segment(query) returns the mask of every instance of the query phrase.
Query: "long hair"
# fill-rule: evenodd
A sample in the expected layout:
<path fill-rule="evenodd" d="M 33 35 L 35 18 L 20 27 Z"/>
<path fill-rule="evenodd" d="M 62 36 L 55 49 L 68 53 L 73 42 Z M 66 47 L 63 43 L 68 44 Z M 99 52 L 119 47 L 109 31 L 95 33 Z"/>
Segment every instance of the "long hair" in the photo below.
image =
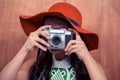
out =
<path fill-rule="evenodd" d="M 29 80 L 42 80 L 43 77 L 44 79 L 45 80 L 50 80 L 50 74 L 53 60 L 52 62 L 52 53 L 50 53 L 48 49 L 45 53 L 43 50 L 42 52 L 39 48 L 37 57 L 36 61 L 31 68 L 29 74 Z M 76 80 L 90 80 L 90 78 L 84 63 L 79 59 L 78 58 L 76 54 L 75 53 L 70 55 L 71 59 L 71 64 L 74 69 L 76 73 Z M 72 28 L 70 24 L 71 23 L 69 23 L 65 20 L 58 17 L 52 16 L 48 16 L 44 18 L 42 26 L 43 24 L 44 26 L 44 21 L 48 18 L 54 17 L 66 22 L 69 27 Z M 75 39 L 75 36 L 74 37 Z"/>
<path fill-rule="evenodd" d="M 47 50 L 46 52 L 40 51 L 40 50 L 39 48 L 37 57 L 36 61 L 31 68 L 29 74 L 29 80 L 43 80 L 44 77 L 44 80 L 50 80 L 50 74 L 53 60 L 52 62 L 52 54 Z M 74 53 L 70 55 L 71 59 L 71 64 L 74 69 L 76 73 L 76 74 L 75 77 L 76 75 L 76 80 L 90 80 L 90 78 L 84 63 L 79 59 L 78 58 L 75 53 Z"/>

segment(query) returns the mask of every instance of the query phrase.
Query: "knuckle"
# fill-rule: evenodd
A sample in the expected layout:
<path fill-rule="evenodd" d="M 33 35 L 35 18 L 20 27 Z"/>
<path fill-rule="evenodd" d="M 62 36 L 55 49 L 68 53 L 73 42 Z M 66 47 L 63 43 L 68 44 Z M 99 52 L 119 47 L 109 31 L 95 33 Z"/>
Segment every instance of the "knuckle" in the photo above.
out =
<path fill-rule="evenodd" d="M 33 37 L 29 37 L 29 40 L 32 41 L 34 40 Z"/>
<path fill-rule="evenodd" d="M 30 36 L 34 34 L 34 32 L 32 32 L 31 31 Z"/>
<path fill-rule="evenodd" d="M 40 42 L 44 44 L 45 43 L 44 40 L 40 40 Z"/>

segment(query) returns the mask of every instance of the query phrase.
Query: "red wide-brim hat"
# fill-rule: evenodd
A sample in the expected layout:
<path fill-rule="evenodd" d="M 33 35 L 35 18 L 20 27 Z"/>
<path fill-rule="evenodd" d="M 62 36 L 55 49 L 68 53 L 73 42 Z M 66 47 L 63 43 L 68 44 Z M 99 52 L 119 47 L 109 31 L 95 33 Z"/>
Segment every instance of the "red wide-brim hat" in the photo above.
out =
<path fill-rule="evenodd" d="M 69 23 L 75 30 L 79 32 L 82 39 L 85 43 L 85 46 L 86 44 L 88 50 L 91 51 L 89 50 L 97 49 L 98 47 L 98 36 L 96 34 L 82 28 L 81 26 L 82 22 L 82 18 L 81 14 L 77 8 L 76 8 L 72 5 L 67 3 L 61 2 L 62 3 L 57 3 L 50 7 L 48 11 L 47 12 L 43 12 L 38 14 L 34 16 L 20 16 L 20 19 L 22 27 L 27 36 L 31 33 L 29 32 L 32 32 L 38 29 L 43 23 L 45 17 L 50 16 L 55 16 L 63 19 Z"/>

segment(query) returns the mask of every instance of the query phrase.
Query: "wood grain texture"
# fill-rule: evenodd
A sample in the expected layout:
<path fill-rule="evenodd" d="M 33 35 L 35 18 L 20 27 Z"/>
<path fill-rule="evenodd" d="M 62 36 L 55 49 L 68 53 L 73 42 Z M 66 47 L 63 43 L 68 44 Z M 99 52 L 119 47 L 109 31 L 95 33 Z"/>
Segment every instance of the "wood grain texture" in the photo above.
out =
<path fill-rule="evenodd" d="M 120 1 L 118 0 L 33 0 L 0 0 L 0 70 L 12 59 L 22 46 L 27 38 L 22 29 L 19 20 L 19 15 L 34 15 L 39 13 L 40 12 L 47 11 L 48 8 L 53 4 L 57 2 L 61 2 L 62 1 L 73 4 L 74 5 L 79 9 L 81 13 L 83 18 L 82 27 L 98 34 L 99 38 L 99 47 L 97 50 L 91 51 L 91 53 L 96 60 L 101 64 L 104 69 L 107 76 L 108 80 L 120 80 L 120 75 L 119 77 L 120 71 L 120 47 L 120 33 L 119 35 L 120 29 L 120 11 L 119 7 Z M 34 50 L 33 54 L 35 52 Z M 32 57 L 32 55 L 29 56 Z"/>

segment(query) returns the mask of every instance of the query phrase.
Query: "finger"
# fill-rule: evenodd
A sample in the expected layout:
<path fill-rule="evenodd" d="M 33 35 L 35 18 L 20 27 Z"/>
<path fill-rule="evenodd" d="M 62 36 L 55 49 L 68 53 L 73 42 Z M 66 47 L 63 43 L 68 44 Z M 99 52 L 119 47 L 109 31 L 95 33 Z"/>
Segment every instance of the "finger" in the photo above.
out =
<path fill-rule="evenodd" d="M 44 47 L 38 43 L 39 39 L 38 41 L 39 37 L 33 34 L 36 34 L 33 32 L 29 35 L 32 37 L 28 38 L 31 40 L 31 45 L 32 47 L 35 46 L 43 50 L 44 51 L 45 51 Z M 43 42 L 44 42 L 44 41 L 43 40 Z"/>
<path fill-rule="evenodd" d="M 50 36 L 46 33 L 43 31 L 42 31 L 37 34 L 45 37 L 45 38 L 50 39 Z"/>
<path fill-rule="evenodd" d="M 81 40 L 81 38 L 79 34 L 76 30 L 70 28 L 69 30 L 73 31 L 75 33 L 76 37 L 77 40 Z"/>
<path fill-rule="evenodd" d="M 68 48 L 67 52 L 69 52 L 74 49 L 78 47 L 77 45 L 72 45 Z"/>
<path fill-rule="evenodd" d="M 65 50 L 63 51 L 67 51 L 70 46 L 74 44 L 76 44 L 76 40 L 70 40 L 66 46 Z"/>
<path fill-rule="evenodd" d="M 46 26 L 42 26 L 36 31 L 42 31 L 43 30 L 51 27 L 51 25 L 44 25 Z"/>
<path fill-rule="evenodd" d="M 73 30 L 76 36 L 76 40 L 81 40 L 81 38 L 78 32 L 74 30 Z"/>
<path fill-rule="evenodd" d="M 66 55 L 70 53 L 73 49 L 77 49 L 78 46 L 76 45 L 71 45 L 68 49 L 66 53 Z"/>
<path fill-rule="evenodd" d="M 50 47 L 50 44 L 49 44 L 45 41 L 42 39 L 38 37 L 35 38 L 35 39 L 37 42 L 42 44 L 48 47 Z"/>
<path fill-rule="evenodd" d="M 34 43 L 34 45 L 44 51 L 48 51 L 47 50 L 46 48 L 42 46 L 38 43 L 36 41 L 32 42 Z"/>
<path fill-rule="evenodd" d="M 40 35 L 44 36 L 45 38 L 50 39 L 50 36 L 46 33 L 42 31 L 38 33 L 36 30 L 35 32 L 31 32 L 30 35 L 30 36 L 34 38 L 34 37 L 37 38 L 39 37 L 40 39 Z"/>
<path fill-rule="evenodd" d="M 66 55 L 71 55 L 71 54 L 76 52 L 78 50 L 75 48 L 70 51 L 71 52 L 66 53 Z"/>

